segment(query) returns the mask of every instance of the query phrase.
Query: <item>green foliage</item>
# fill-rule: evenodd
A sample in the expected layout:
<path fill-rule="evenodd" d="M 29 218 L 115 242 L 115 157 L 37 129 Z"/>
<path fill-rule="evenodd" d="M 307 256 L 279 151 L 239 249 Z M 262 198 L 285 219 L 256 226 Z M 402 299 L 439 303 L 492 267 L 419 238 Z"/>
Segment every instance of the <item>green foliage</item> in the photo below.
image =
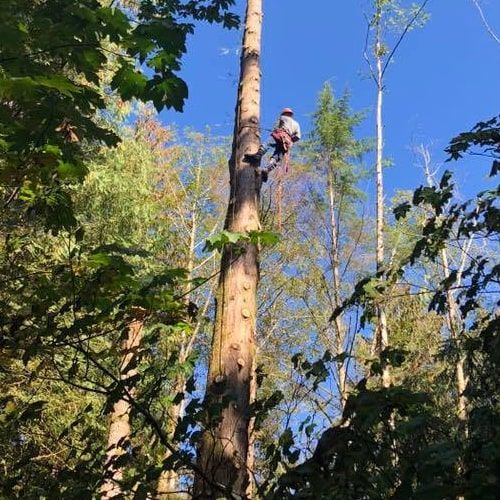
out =
<path fill-rule="evenodd" d="M 491 119 L 485 122 L 480 122 L 469 132 L 465 132 L 460 134 L 452 140 L 449 146 L 446 150 L 450 156 L 449 160 L 457 160 L 463 157 L 465 153 L 474 154 L 475 150 L 470 151 L 474 146 L 478 146 L 488 155 L 492 157 L 493 161 L 490 176 L 494 176 L 498 173 L 500 158 L 500 116 Z"/>
<path fill-rule="evenodd" d="M 421 10 L 422 2 L 416 3 L 403 2 L 398 0 L 375 0 L 376 5 L 380 6 L 386 18 L 386 24 L 388 29 L 396 34 L 400 34 L 407 26 L 409 31 L 410 30 L 423 27 L 429 19 L 431 15 Z"/>
<path fill-rule="evenodd" d="M 361 112 L 355 113 L 351 111 L 349 102 L 350 96 L 346 91 L 340 98 L 336 99 L 330 84 L 326 83 L 320 93 L 318 101 L 317 110 L 313 115 L 314 125 L 310 140 L 306 141 L 303 147 L 307 156 L 310 157 L 315 167 L 330 170 L 334 173 L 335 183 L 335 188 L 348 198 L 355 198 L 360 195 L 355 186 L 362 172 L 357 172 L 352 162 L 359 162 L 364 154 L 372 149 L 372 141 L 355 139 L 354 130 L 364 120 L 365 113 Z"/>
<path fill-rule="evenodd" d="M 96 496 L 101 482 L 107 431 L 107 413 L 114 402 L 123 396 L 124 384 L 117 379 L 120 355 L 121 332 L 126 331 L 137 307 L 145 313 L 145 342 L 137 357 L 138 373 L 133 379 L 136 385 L 133 435 L 130 441 L 134 455 L 125 454 L 121 460 L 125 469 L 124 488 L 133 488 L 140 478 L 143 490 L 154 491 L 164 452 L 150 422 L 163 422 L 161 415 L 179 401 L 185 390 L 176 386 L 179 376 L 189 380 L 197 351 L 179 362 L 181 340 L 191 333 L 193 317 L 197 316 L 194 293 L 188 303 L 184 298 L 186 288 L 193 287 L 186 270 L 178 267 L 176 237 L 166 212 L 173 204 L 169 192 L 161 189 L 166 174 L 176 178 L 172 154 L 166 154 L 165 141 L 173 141 L 173 134 L 141 115 L 133 128 L 121 129 L 123 142 L 115 149 L 102 148 L 87 165 L 87 175 L 82 183 L 71 186 L 76 229 L 49 234 L 35 221 L 28 225 L 14 223 L 5 215 L 1 220 L 0 269 L 6 284 L 0 293 L 1 383 L 6 389 L 0 412 L 0 447 L 3 458 L 0 484 L 3 494 L 29 498 L 40 496 L 78 498 Z M 179 428 L 178 442 L 182 443 L 191 436 L 192 419 Z M 181 451 L 170 460 L 176 464 L 189 462 L 191 458 Z M 193 384 L 187 383 L 186 390 L 193 392 Z M 46 481 L 47 469 L 51 470 L 51 480 Z"/>
<path fill-rule="evenodd" d="M 393 62 L 395 54 L 408 33 L 414 29 L 423 27 L 431 16 L 424 10 L 429 0 L 424 0 L 419 3 L 411 3 L 405 0 L 371 0 L 372 10 L 368 23 L 369 33 L 368 31 L 365 47 L 365 60 L 367 61 L 371 77 L 374 81 L 379 91 L 384 92 L 384 76 L 389 64 Z M 379 61 L 380 66 L 373 63 Z M 370 45 L 371 50 L 367 51 Z M 375 66 L 380 69 L 375 70 Z"/>
<path fill-rule="evenodd" d="M 139 452 L 162 428 L 155 419 L 174 404 L 168 393 L 179 376 L 188 377 L 194 357 L 178 362 L 179 335 L 188 333 L 196 305 L 183 301 L 187 272 L 168 268 L 174 266 L 171 224 L 166 223 L 165 211 L 171 203 L 160 187 L 166 162 L 164 147 L 168 134 L 139 117 L 134 134 L 112 119 L 125 119 L 123 100 L 152 101 L 155 107 L 181 110 L 188 92 L 185 82 L 177 76 L 188 35 L 194 31 L 193 21 L 209 21 L 235 28 L 238 19 L 227 10 L 234 4 L 231 0 L 176 2 L 118 2 L 45 0 L 4 2 L 0 30 L 0 187 L 4 208 L 0 222 L 0 268 L 5 285 L 0 293 L 1 385 L 6 389 L 1 414 L 2 472 L 0 476 L 1 495 L 28 498 L 88 498 L 99 495 L 107 431 L 107 413 L 113 403 L 124 396 L 125 383 L 118 381 L 121 336 L 139 308 L 146 316 L 145 329 L 151 328 L 148 347 L 137 354 L 138 373 L 128 381 L 136 383 L 135 424 L 139 430 L 147 422 L 157 430 L 134 431 L 131 441 L 135 459 L 127 452 L 120 459 L 125 470 L 123 487 L 145 494 L 144 489 L 154 490 L 161 467 L 155 467 L 164 451 L 153 445 Z"/>
<path fill-rule="evenodd" d="M 99 113 L 105 110 L 110 92 L 124 100 L 138 99 L 144 102 L 151 101 L 159 111 L 165 107 L 181 111 L 188 92 L 186 84 L 176 73 L 180 68 L 180 60 L 186 49 L 186 38 L 195 29 L 190 19 L 221 23 L 227 27 L 237 27 L 238 19 L 226 10 L 234 4 L 233 0 L 217 0 L 209 3 L 198 1 L 186 2 L 138 2 L 132 10 L 106 5 L 96 0 L 44 0 L 39 2 L 8 0 L 2 5 L 0 67 L 0 146 L 2 153 L 0 164 L 0 177 L 9 205 L 15 200 L 24 202 L 26 209 L 42 215 L 51 229 L 60 224 L 67 229 L 76 223 L 71 216 L 72 208 L 65 186 L 83 177 L 85 157 L 96 142 L 114 146 L 120 138 L 110 129 L 97 120 Z M 63 219 L 56 216 L 61 210 L 69 213 Z"/>
<path fill-rule="evenodd" d="M 253 244 L 266 246 L 267 245 L 275 245 L 279 240 L 279 236 L 275 233 L 271 231 L 249 231 L 247 234 L 235 232 L 224 230 L 219 233 L 209 237 L 206 241 L 204 251 L 211 252 L 216 250 L 220 252 L 228 245 L 236 245 L 237 243 L 248 242 Z"/>
<path fill-rule="evenodd" d="M 210 252 L 215 250 L 222 251 L 225 246 L 231 244 L 233 245 L 239 242 L 244 241 L 248 241 L 248 236 L 242 233 L 232 232 L 224 230 L 219 233 L 208 238 L 205 245 L 204 250 Z"/>
<path fill-rule="evenodd" d="M 371 375 L 381 375 L 383 363 L 390 363 L 397 385 L 386 388 L 360 381 L 348 400 L 341 420 L 323 432 L 311 457 L 298 466 L 290 467 L 278 481 L 273 491 L 274 498 L 310 497 L 329 498 L 453 498 L 461 495 L 467 498 L 495 498 L 500 478 L 498 474 L 499 436 L 499 333 L 498 302 L 489 295 L 498 293 L 498 264 L 486 254 L 470 259 L 460 274 L 456 269 L 441 278 L 429 294 L 428 307 L 438 314 L 425 317 L 426 324 L 420 319 L 423 313 L 409 286 L 402 298 L 392 299 L 388 306 L 390 336 L 405 350 L 394 348 L 384 351 L 371 367 Z M 395 212 L 400 216 L 424 204 L 428 210 L 420 237 L 407 257 L 390 269 L 383 270 L 375 279 L 376 287 L 367 286 L 374 281 L 368 278 L 358 283 L 354 294 L 344 306 L 358 305 L 368 310 L 377 298 L 376 286 L 394 288 L 394 282 L 424 263 L 437 261 L 444 246 L 463 237 L 483 240 L 498 237 L 498 226 L 493 222 L 499 192 L 494 189 L 479 193 L 477 197 L 464 203 L 455 203 L 452 199 L 453 187 L 451 173 L 445 172 L 438 187 L 416 189 L 412 205 L 407 202 Z M 450 417 L 450 401 L 447 410 L 440 408 L 441 393 L 447 391 L 440 381 L 447 365 L 451 369 L 460 357 L 464 359 L 468 377 L 464 395 L 468 402 L 466 422 Z M 449 295 L 454 294 L 461 315 L 460 332 L 446 342 L 439 351 L 439 316 L 450 315 Z M 493 150 L 499 145 L 490 143 L 491 133 L 484 138 L 481 125 L 474 128 L 478 135 L 468 135 L 460 148 L 465 152 L 473 144 Z M 410 344 L 404 332 L 408 330 L 421 343 L 428 331 L 434 331 L 434 341 L 428 346 Z M 421 377 L 434 363 L 439 371 L 426 381 Z M 416 363 L 423 364 L 424 371 L 409 377 L 409 370 Z"/>
<path fill-rule="evenodd" d="M 259 347 L 263 364 L 256 375 L 260 390 L 250 409 L 257 444 L 256 489 L 263 498 L 496 498 L 499 481 L 499 371 L 498 264 L 488 246 L 499 238 L 498 187 L 485 190 L 469 201 L 456 201 L 453 176 L 447 171 L 437 186 L 422 186 L 395 208 L 394 232 L 409 228 L 415 233 L 376 276 L 369 276 L 364 222 L 359 215 L 361 160 L 371 143 L 354 137 L 363 115 L 351 111 L 347 92 L 338 100 L 327 85 L 321 93 L 311 136 L 301 150 L 307 164 L 296 168 L 301 181 L 288 191 L 282 237 L 270 229 L 241 233 L 220 231 L 226 144 L 207 135 L 188 132 L 180 138 L 159 125 L 148 108 L 130 117 L 123 101 L 146 101 L 158 109 L 182 110 L 188 87 L 178 75 L 187 40 L 198 20 L 236 27 L 232 0 L 108 2 L 93 0 L 5 1 L 0 22 L 0 179 L 4 208 L 0 220 L 0 386 L 0 496 L 7 498 L 92 498 L 99 495 L 108 428 L 107 415 L 120 398 L 130 402 L 132 431 L 119 462 L 123 470 L 123 494 L 145 499 L 154 494 L 158 478 L 164 470 L 179 470 L 182 486 L 190 485 L 201 425 L 217 426 L 224 402 L 201 402 L 194 376 L 205 368 L 212 299 L 213 257 L 202 254 L 203 240 L 207 252 L 242 251 L 250 244 L 260 246 L 263 255 Z M 476 154 L 491 156 L 490 176 L 498 175 L 500 147 L 499 117 L 495 117 L 454 138 L 447 150 L 452 161 Z M 377 1 L 392 37 L 423 22 L 418 6 L 402 10 L 398 1 Z M 145 337 L 134 355 L 134 372 L 128 380 L 120 379 L 123 337 L 140 312 Z M 370 343 L 375 307 L 383 301 L 386 308 L 391 346 L 373 359 Z M 460 265 L 452 262 L 449 276 L 438 275 L 441 252 L 470 238 L 484 243 Z M 467 420 L 459 421 L 455 414 L 454 364 L 463 359 L 468 379 L 466 386 Z M 338 366 L 346 366 L 350 394 L 342 413 L 338 408 Z M 456 299 L 460 320 L 453 337 L 445 326 L 450 294 Z M 333 308 L 342 319 L 346 337 L 337 336 L 329 318 Z M 389 364 L 394 385 L 382 389 L 378 377 Z M 333 266 L 339 266 L 342 280 L 333 290 Z M 392 53 L 382 44 L 378 51 L 389 62 Z M 332 220 L 340 223 L 341 234 L 332 235 Z"/>

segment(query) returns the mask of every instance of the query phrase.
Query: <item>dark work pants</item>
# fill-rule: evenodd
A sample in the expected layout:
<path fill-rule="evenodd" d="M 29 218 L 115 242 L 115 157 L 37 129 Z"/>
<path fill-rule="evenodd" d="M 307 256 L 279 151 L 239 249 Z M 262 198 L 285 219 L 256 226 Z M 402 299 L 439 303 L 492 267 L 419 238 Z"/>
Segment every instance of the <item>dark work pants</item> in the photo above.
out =
<path fill-rule="evenodd" d="M 282 159 L 285 153 L 281 145 L 275 142 L 270 142 L 264 145 L 265 153 L 271 148 L 275 148 L 271 156 L 271 161 L 269 162 L 268 171 L 273 170 Z"/>

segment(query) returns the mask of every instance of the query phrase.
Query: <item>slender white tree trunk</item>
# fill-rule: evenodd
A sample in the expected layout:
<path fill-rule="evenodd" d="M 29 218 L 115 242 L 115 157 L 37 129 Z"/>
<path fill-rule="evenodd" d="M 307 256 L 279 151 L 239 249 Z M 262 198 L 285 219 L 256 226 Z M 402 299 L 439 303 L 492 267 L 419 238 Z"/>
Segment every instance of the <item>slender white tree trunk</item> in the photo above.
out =
<path fill-rule="evenodd" d="M 460 355 L 455 365 L 456 382 L 457 392 L 457 414 L 459 419 L 464 422 L 467 420 L 467 399 L 464 393 L 466 389 L 466 379 L 464 366 L 465 362 L 464 356 Z M 452 290 L 448 289 L 446 293 L 448 309 L 448 313 L 446 317 L 448 328 L 453 339 L 458 339 L 461 321 L 461 317 Z M 444 277 L 449 279 L 450 271 L 447 251 L 444 247 L 441 252 L 443 267 Z"/>
<path fill-rule="evenodd" d="M 380 20 L 377 25 L 375 50 L 376 64 L 377 90 L 376 117 L 376 265 L 377 271 L 382 270 L 384 263 L 384 190 L 383 183 L 383 149 L 384 145 L 383 128 L 383 118 L 382 114 L 383 106 L 383 96 L 384 88 L 382 62 L 382 50 Z M 383 303 L 378 303 L 377 310 L 376 343 L 379 352 L 385 349 L 389 344 L 386 315 L 385 308 Z M 391 382 L 390 366 L 385 366 L 383 370 L 382 381 L 384 387 L 389 387 Z"/>
<path fill-rule="evenodd" d="M 191 216 L 189 234 L 189 247 L 186 265 L 187 274 L 186 279 L 188 283 L 185 292 L 184 299 L 187 305 L 191 299 L 189 288 L 194 277 L 193 274 L 195 259 L 196 236 L 198 231 L 198 212 L 197 208 L 198 202 L 195 197 L 191 206 Z M 180 498 L 179 476 L 176 470 L 166 470 L 161 473 L 158 483 L 156 496 L 157 500 L 172 500 Z M 212 291 L 210 291 L 203 307 L 195 324 L 194 325 L 189 337 L 182 340 L 179 353 L 179 365 L 185 363 L 192 352 L 195 340 L 201 328 L 201 323 L 207 311 L 212 295 Z M 166 426 L 168 437 L 173 440 L 177 424 L 183 413 L 184 401 L 181 401 L 170 408 L 167 415 L 168 420 Z M 173 389 L 173 394 L 184 393 L 186 386 L 186 379 L 184 375 L 180 374 L 176 378 Z M 195 180 L 197 193 L 201 186 L 201 166 L 197 166 Z M 164 456 L 164 461 L 171 456 L 171 452 L 167 450 Z M 182 334 L 186 335 L 186 331 Z"/>
<path fill-rule="evenodd" d="M 166 470 L 161 473 L 158 483 L 156 495 L 156 500 L 172 500 L 180 498 L 179 478 L 179 474 L 174 470 Z M 213 295 L 213 289 L 208 294 L 202 309 L 200 311 L 200 318 L 195 325 L 190 339 L 183 344 L 179 356 L 179 363 L 182 364 L 186 362 L 193 349 L 194 342 L 200 332 L 202 319 L 206 314 Z M 184 401 L 172 406 L 168 413 L 168 418 L 166 426 L 168 437 L 173 440 L 174 435 L 178 421 L 183 416 L 184 406 Z M 173 394 L 184 393 L 186 386 L 186 378 L 180 374 L 174 383 Z M 164 456 L 164 460 L 170 457 L 172 453 L 168 450 Z"/>
<path fill-rule="evenodd" d="M 334 176 L 331 165 L 328 169 L 328 190 L 330 225 L 331 253 L 334 306 L 336 309 L 341 305 L 340 284 L 339 255 L 339 231 L 335 210 L 336 205 L 335 198 Z M 344 409 L 348 392 L 346 366 L 345 361 L 337 361 L 337 371 L 339 383 L 340 402 L 342 410 Z M 336 337 L 335 340 L 336 356 L 344 352 L 345 338 L 345 328 L 341 317 L 337 315 L 334 320 Z"/>
<path fill-rule="evenodd" d="M 466 425 L 467 417 L 467 399 L 464 393 L 467 385 L 467 379 L 465 371 L 465 358 L 461 355 L 455 364 L 455 374 L 457 393 L 457 416 L 464 424 L 464 430 L 467 435 L 467 429 Z M 457 302 L 452 290 L 448 289 L 446 295 L 448 310 L 446 316 L 446 324 L 452 338 L 457 339 L 460 333 L 462 322 L 462 318 L 458 307 Z M 423 167 L 427 182 L 430 187 L 435 186 L 434 174 L 431 170 L 431 158 L 428 150 L 423 144 L 417 149 L 423 160 Z M 469 239 L 462 251 L 461 263 L 457 272 L 456 283 L 458 287 L 461 283 L 464 265 L 473 240 Z M 445 279 L 450 278 L 450 268 L 447 248 L 441 249 L 441 257 L 443 268 L 443 274 Z"/>

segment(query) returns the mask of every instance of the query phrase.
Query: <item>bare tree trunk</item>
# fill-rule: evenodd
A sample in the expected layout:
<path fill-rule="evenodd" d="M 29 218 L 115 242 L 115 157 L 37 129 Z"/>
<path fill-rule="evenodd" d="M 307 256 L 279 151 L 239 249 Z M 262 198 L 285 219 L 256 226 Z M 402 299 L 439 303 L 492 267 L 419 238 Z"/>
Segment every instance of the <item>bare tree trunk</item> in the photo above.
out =
<path fill-rule="evenodd" d="M 338 245 L 339 241 L 339 230 L 336 217 L 335 210 L 334 175 L 329 165 L 328 174 L 328 186 L 329 204 L 330 226 L 331 252 L 332 272 L 334 307 L 337 308 L 341 306 L 340 291 L 339 251 Z M 342 410 L 344 409 L 348 394 L 346 366 L 345 361 L 337 361 L 337 369 L 339 384 L 339 389 L 340 401 Z M 335 341 L 336 355 L 339 355 L 344 352 L 345 336 L 345 328 L 342 320 L 340 316 L 336 315 L 334 320 L 336 337 Z"/>
<path fill-rule="evenodd" d="M 165 470 L 160 475 L 157 486 L 156 497 L 157 500 L 171 500 L 180 498 L 179 490 L 179 475 L 177 471 L 173 470 Z M 206 315 L 213 293 L 211 289 L 207 297 L 204 305 L 200 312 L 200 318 L 195 325 L 190 339 L 182 347 L 179 356 L 179 363 L 182 364 L 186 362 L 193 349 L 194 342 L 201 328 L 201 324 L 202 318 Z M 170 440 L 173 440 L 177 424 L 180 418 L 182 418 L 184 409 L 184 400 L 174 405 L 168 411 L 166 427 L 166 433 Z M 186 379 L 183 375 L 179 375 L 175 381 L 173 391 L 174 395 L 180 393 L 184 393 L 186 386 Z M 164 460 L 170 457 L 172 453 L 167 450 L 164 456 Z"/>
<path fill-rule="evenodd" d="M 377 93 L 376 116 L 376 264 L 377 272 L 382 270 L 384 263 L 384 200 L 383 177 L 383 121 L 382 114 L 384 86 L 382 61 L 383 51 L 381 40 L 381 19 L 379 18 L 376 27 L 376 42 L 375 47 L 376 69 Z M 384 305 L 379 302 L 377 309 L 376 344 L 379 353 L 389 345 L 386 315 Z M 391 382 L 390 368 L 386 365 L 383 370 L 382 381 L 384 387 L 389 387 Z M 379 12 L 379 17 L 381 14 L 378 6 Z"/>
<path fill-rule="evenodd" d="M 247 465 L 249 446 L 250 408 L 255 350 L 256 304 L 256 294 L 259 276 L 257 246 L 251 242 L 225 246 L 221 262 L 221 271 L 216 299 L 216 315 L 207 383 L 206 403 L 224 401 L 220 423 L 205 430 L 198 454 L 198 464 L 208 479 L 231 490 L 234 494 L 244 498 L 249 484 Z M 242 162 L 244 155 L 255 152 L 260 144 L 259 126 L 260 120 L 260 48 L 262 17 L 262 0 L 248 0 L 242 48 L 240 81 L 236 111 L 232 153 L 229 163 L 231 189 L 225 225 L 226 230 L 244 233 L 260 229 L 258 209 L 260 186 L 253 165 Z M 220 493 L 198 475 L 195 479 L 195 498 L 216 498 Z"/>
<path fill-rule="evenodd" d="M 467 399 L 464 394 L 466 387 L 466 379 L 464 367 L 465 359 L 461 354 L 455 365 L 457 393 L 458 418 L 464 423 L 467 419 Z M 448 289 L 446 293 L 448 309 L 448 313 L 446 317 L 448 328 L 453 339 L 457 339 L 458 337 L 461 320 L 456 301 L 454 296 L 452 290 Z M 443 266 L 444 277 L 448 279 L 450 275 L 449 262 L 446 248 L 441 250 L 441 254 Z"/>
<path fill-rule="evenodd" d="M 249 475 L 246 492 L 246 496 L 250 499 L 254 497 L 255 479 L 254 481 L 255 465 L 255 450 L 254 446 L 255 442 L 255 418 L 253 417 L 249 420 L 248 433 L 248 447 L 246 465 Z M 257 392 L 257 380 L 255 375 L 257 366 L 256 362 L 258 350 L 256 346 L 255 354 L 253 358 L 253 365 L 251 369 L 250 398 L 251 403 L 255 401 Z"/>
<path fill-rule="evenodd" d="M 467 420 L 467 399 L 464 393 L 466 389 L 467 382 L 467 378 L 465 374 L 465 359 L 461 354 L 455 365 L 455 372 L 457 392 L 457 414 L 459 419 L 465 424 Z M 459 333 L 460 327 L 462 320 L 455 297 L 452 290 L 448 288 L 446 295 L 448 310 L 446 317 L 446 324 L 452 338 L 457 340 Z M 423 167 L 427 182 L 430 187 L 435 186 L 434 174 L 431 170 L 431 160 L 429 151 L 423 144 L 417 149 L 423 160 Z M 467 253 L 472 243 L 470 238 L 462 251 L 461 264 L 457 271 L 456 282 L 457 286 L 461 285 L 463 269 L 465 264 Z M 443 266 L 443 272 L 445 280 L 450 277 L 450 269 L 447 248 L 441 249 L 441 258 Z M 465 433 L 467 433 L 467 429 L 464 424 Z"/>
<path fill-rule="evenodd" d="M 189 248 L 186 265 L 187 273 L 186 278 L 188 282 L 184 297 L 186 304 L 190 301 L 191 295 L 189 291 L 193 277 L 197 228 L 197 213 L 196 209 L 197 202 L 195 198 L 192 204 L 191 209 L 191 219 L 189 235 Z M 179 476 L 176 470 L 169 469 L 161 472 L 158 482 L 156 496 L 157 500 L 173 500 L 180 497 L 179 488 Z M 199 318 L 194 326 L 189 339 L 184 339 L 180 347 L 179 358 L 179 365 L 185 363 L 192 351 L 195 340 L 201 327 L 201 321 L 207 310 L 211 299 L 212 293 L 210 292 L 208 296 Z M 184 401 L 181 401 L 173 406 L 168 410 L 166 428 L 168 437 L 173 440 L 178 421 L 182 417 Z M 174 395 L 185 392 L 186 380 L 185 376 L 181 374 L 177 376 L 174 384 L 173 391 Z M 197 171 L 196 180 L 198 188 L 200 183 L 200 166 Z M 164 460 L 168 459 L 172 454 L 168 449 L 164 456 Z"/>
<path fill-rule="evenodd" d="M 130 445 L 131 428 L 130 423 L 131 404 L 123 398 L 115 402 L 111 413 L 106 456 L 104 467 L 104 480 L 101 490 L 101 499 L 107 499 L 123 495 L 120 484 L 123 477 L 122 467 L 117 462 L 122 455 L 128 453 L 127 449 Z M 135 318 L 129 325 L 122 341 L 120 371 L 120 380 L 124 382 L 124 389 L 128 394 L 133 395 L 136 375 L 137 356 L 142 337 L 143 323 L 143 315 L 142 311 L 137 311 Z"/>
<path fill-rule="evenodd" d="M 162 471 L 158 481 L 156 496 L 155 498 L 163 500 L 172 500 L 179 497 L 181 495 L 177 493 L 178 489 L 178 474 L 176 470 L 169 469 Z M 167 429 L 167 434 L 171 441 L 176 427 L 175 423 L 181 414 L 181 404 L 176 404 L 169 413 Z M 184 385 L 177 381 L 176 380 L 175 389 L 176 392 L 180 392 L 184 390 Z M 164 460 L 168 459 L 173 454 L 169 451 L 167 451 L 164 456 Z"/>

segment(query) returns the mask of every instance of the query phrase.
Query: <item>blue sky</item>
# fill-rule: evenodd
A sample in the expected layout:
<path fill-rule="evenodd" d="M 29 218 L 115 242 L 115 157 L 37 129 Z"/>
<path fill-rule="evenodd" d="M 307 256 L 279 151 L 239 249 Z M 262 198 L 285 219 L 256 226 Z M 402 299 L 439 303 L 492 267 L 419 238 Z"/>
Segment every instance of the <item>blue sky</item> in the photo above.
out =
<path fill-rule="evenodd" d="M 384 112 L 386 141 L 386 155 L 394 161 L 394 166 L 386 170 L 386 187 L 389 195 L 396 189 L 411 189 L 421 181 L 411 146 L 422 142 L 430 144 L 435 162 L 445 159 L 443 149 L 454 135 L 469 128 L 480 120 L 489 118 L 500 112 L 500 46 L 488 35 L 471 0 L 430 0 L 428 6 L 431 17 L 425 28 L 411 32 L 405 39 L 387 73 L 387 89 Z M 366 29 L 365 12 L 369 12 L 369 0 L 264 0 L 264 22 L 262 60 L 262 127 L 270 127 L 282 106 L 292 106 L 305 131 L 310 128 L 310 115 L 314 109 L 318 93 L 324 82 L 329 80 L 338 94 L 349 87 L 353 109 L 368 109 L 367 121 L 359 128 L 359 136 L 374 136 L 375 85 L 367 76 L 367 68 L 362 56 Z M 161 114 L 163 122 L 202 129 L 208 125 L 215 134 L 230 134 L 232 130 L 239 60 L 237 53 L 242 32 L 225 30 L 214 26 L 201 26 L 190 40 L 181 75 L 189 84 L 190 96 L 183 114 L 165 112 Z M 457 170 L 464 193 L 469 194 L 479 186 L 486 173 L 483 162 L 468 160 Z M 479 0 L 491 26 L 500 34 L 500 0 Z M 243 13 L 244 1 L 238 0 L 237 12 Z"/>

